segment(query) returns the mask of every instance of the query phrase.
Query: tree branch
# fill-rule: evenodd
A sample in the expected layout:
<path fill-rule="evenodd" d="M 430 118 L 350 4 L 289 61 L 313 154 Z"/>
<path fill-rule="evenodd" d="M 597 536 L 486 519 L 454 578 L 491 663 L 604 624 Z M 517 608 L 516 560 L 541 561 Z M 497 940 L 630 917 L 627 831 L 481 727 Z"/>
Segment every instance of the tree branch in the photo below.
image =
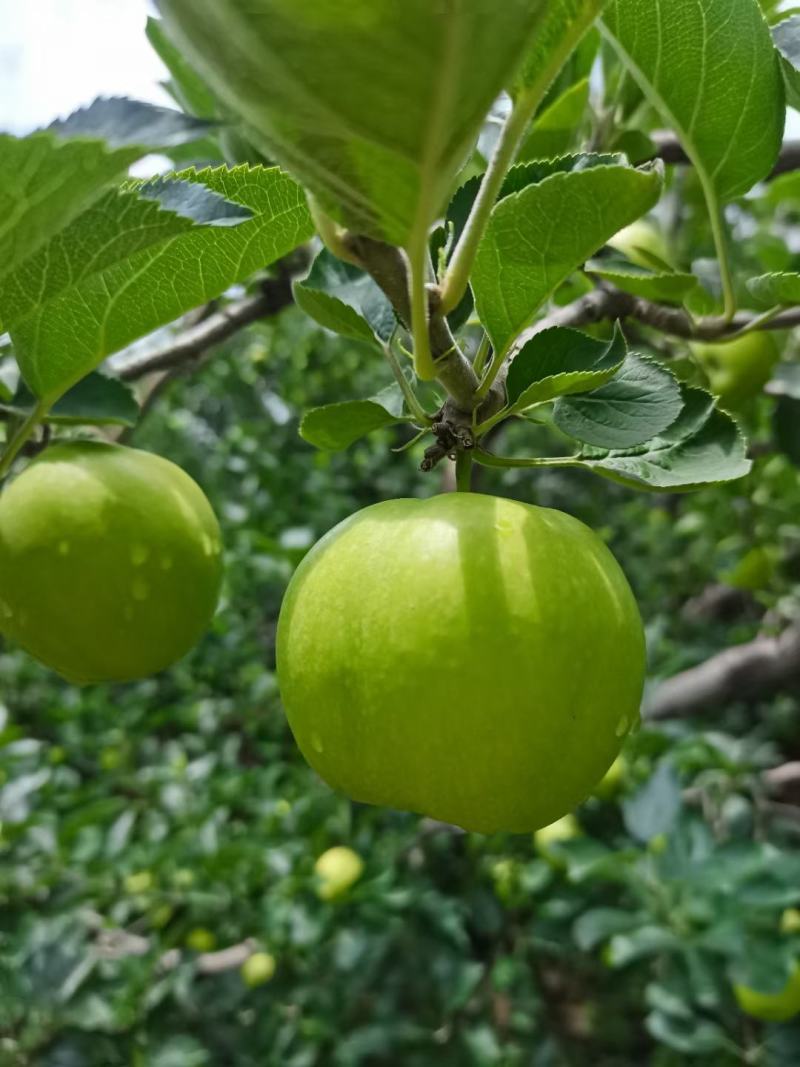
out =
<path fill-rule="evenodd" d="M 777 637 L 759 637 L 750 642 L 726 649 L 702 663 L 661 683 L 645 701 L 643 715 L 646 719 L 655 720 L 695 715 L 729 702 L 764 696 L 800 681 L 800 624 L 788 628 Z"/>
<path fill-rule="evenodd" d="M 513 344 L 510 359 L 530 340 L 542 331 L 554 327 L 578 327 L 603 321 L 632 319 L 668 335 L 688 340 L 709 341 L 720 340 L 751 326 L 759 316 L 739 312 L 730 322 L 720 318 L 706 318 L 694 321 L 681 308 L 658 304 L 605 285 L 601 286 L 568 305 L 558 308 L 523 332 Z M 759 328 L 765 330 L 786 330 L 800 325 L 800 308 L 792 308 L 763 323 Z"/>
<path fill-rule="evenodd" d="M 656 157 L 661 159 L 667 164 L 690 165 L 691 161 L 677 138 L 670 131 L 658 131 L 650 135 L 656 146 Z M 789 140 L 783 143 L 777 162 L 768 178 L 774 178 L 785 173 L 800 169 L 800 140 Z"/>
<path fill-rule="evenodd" d="M 135 381 L 154 372 L 173 370 L 198 359 L 210 348 L 222 343 L 247 326 L 263 318 L 275 315 L 293 302 L 290 276 L 263 281 L 260 292 L 227 305 L 196 324 L 186 329 L 164 347 L 132 361 L 122 367 L 118 376 L 125 381 Z"/>

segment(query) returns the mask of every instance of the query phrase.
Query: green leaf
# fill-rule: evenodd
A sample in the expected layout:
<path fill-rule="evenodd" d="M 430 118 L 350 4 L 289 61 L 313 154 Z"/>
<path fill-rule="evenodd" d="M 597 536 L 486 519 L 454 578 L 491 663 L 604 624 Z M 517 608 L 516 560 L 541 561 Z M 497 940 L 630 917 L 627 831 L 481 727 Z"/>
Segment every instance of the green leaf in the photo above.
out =
<path fill-rule="evenodd" d="M 65 291 L 77 288 L 84 282 L 148 248 L 158 245 L 199 225 L 217 226 L 236 225 L 252 217 L 252 212 L 244 206 L 230 202 L 212 190 L 196 182 L 159 178 L 149 182 L 110 190 L 13 273 L 0 281 L 0 319 L 5 329 L 14 330 L 28 317 Z"/>
<path fill-rule="evenodd" d="M 518 154 L 519 161 L 539 159 L 552 159 L 562 155 L 570 149 L 575 141 L 578 130 L 585 118 L 589 102 L 590 84 L 588 78 L 579 81 L 569 88 L 552 104 L 538 116 L 526 136 Z"/>
<path fill-rule="evenodd" d="M 394 403 L 389 403 L 383 394 L 370 400 L 346 401 L 312 409 L 304 414 L 300 427 L 300 435 L 308 442 L 318 448 L 330 451 L 337 451 L 345 449 L 362 437 L 378 429 L 409 420 L 401 415 L 401 407 Z"/>
<path fill-rule="evenodd" d="M 640 842 L 645 843 L 660 835 L 669 833 L 678 818 L 682 804 L 680 783 L 670 763 L 666 760 L 662 760 L 646 783 L 632 796 L 623 801 L 622 810 L 626 828 L 631 835 Z"/>
<path fill-rule="evenodd" d="M 514 83 L 513 94 L 529 89 L 541 92 L 547 89 L 580 41 L 605 6 L 606 0 L 548 0 L 546 12 Z"/>
<path fill-rule="evenodd" d="M 573 925 L 573 935 L 578 948 L 583 952 L 590 951 L 616 934 L 625 932 L 641 923 L 641 918 L 629 910 L 602 907 L 591 909 L 582 913 Z"/>
<path fill-rule="evenodd" d="M 779 305 L 788 306 L 795 306 L 800 305 L 800 273 L 788 272 L 778 272 L 768 274 L 752 279 L 747 282 L 748 289 L 758 300 L 771 307 Z"/>
<path fill-rule="evenodd" d="M 325 328 L 352 339 L 373 343 L 376 337 L 386 343 L 396 330 L 396 317 L 386 296 L 371 277 L 356 267 L 339 259 L 325 248 L 314 261 L 308 276 L 294 285 L 295 300 L 303 311 Z"/>
<path fill-rule="evenodd" d="M 658 956 L 677 948 L 678 944 L 676 936 L 672 931 L 664 927 L 653 925 L 641 926 L 629 933 L 620 933 L 613 936 L 608 945 L 607 963 L 614 968 L 624 967 L 637 960 Z"/>
<path fill-rule="evenodd" d="M 651 301 L 676 304 L 681 304 L 699 284 L 698 279 L 690 273 L 667 271 L 652 272 L 631 265 L 619 266 L 606 266 L 602 261 L 596 262 L 587 263 L 587 271 L 593 275 L 611 283 L 618 289 Z"/>
<path fill-rule="evenodd" d="M 696 1056 L 705 1056 L 712 1052 L 730 1048 L 730 1043 L 721 1027 L 715 1021 L 694 1017 L 686 1020 L 654 1010 L 645 1019 L 646 1029 L 657 1042 L 682 1054 Z"/>
<path fill-rule="evenodd" d="M 140 409 L 133 390 L 120 380 L 95 372 L 88 375 L 56 402 L 46 418 L 47 423 L 59 425 L 117 425 L 133 427 L 138 420 Z M 21 379 L 11 406 L 2 409 L 20 415 L 26 415 L 35 405 L 35 399 Z"/>
<path fill-rule="evenodd" d="M 682 387 L 684 408 L 676 422 L 657 438 L 638 449 L 610 451 L 603 455 L 583 453 L 582 464 L 599 474 L 629 487 L 656 491 L 683 490 L 735 480 L 749 473 L 752 465 L 747 456 L 746 443 L 735 421 L 728 415 L 714 407 L 713 397 L 699 389 Z"/>
<path fill-rule="evenodd" d="M 169 71 L 172 80 L 169 87 L 179 105 L 191 114 L 202 118 L 211 119 L 217 117 L 217 105 L 214 95 L 166 32 L 163 23 L 156 18 L 148 17 L 146 25 L 146 35 L 152 47 Z"/>
<path fill-rule="evenodd" d="M 651 208 L 659 198 L 662 172 L 658 167 L 633 168 L 611 164 L 569 173 L 556 173 L 504 199 L 495 207 L 477 255 L 472 281 L 478 313 L 496 349 L 504 350 L 532 320 L 538 308 L 572 272 L 601 247 L 614 234 Z"/>
<path fill-rule="evenodd" d="M 632 352 L 626 358 L 619 372 L 606 384 L 585 395 L 559 399 L 554 410 L 554 422 L 564 433 L 584 443 L 610 449 L 629 448 L 650 440 L 673 424 L 682 410 L 683 404 L 680 386 L 672 374 L 661 366 Z"/>
<path fill-rule="evenodd" d="M 772 31 L 774 42 L 780 56 L 788 103 L 796 109 L 800 108 L 800 14 L 796 14 L 777 24 Z"/>
<path fill-rule="evenodd" d="M 29 314 L 10 329 L 20 367 L 28 385 L 42 400 L 54 399 L 112 354 L 145 334 L 176 319 L 185 312 L 221 295 L 226 289 L 292 250 L 312 235 L 313 227 L 301 189 L 279 169 L 242 166 L 230 170 L 223 168 L 180 172 L 176 178 L 204 186 L 225 199 L 250 209 L 253 218 L 234 227 L 193 226 L 117 260 L 109 247 L 96 259 L 84 260 L 80 246 L 70 247 L 62 255 L 77 283 L 65 287 L 58 277 L 52 283 L 54 298 L 32 307 Z M 93 262 L 102 262 L 101 270 L 92 270 Z"/>
<path fill-rule="evenodd" d="M 125 174 L 129 166 L 148 152 L 194 140 L 207 125 L 178 112 L 133 101 L 115 99 L 101 100 L 44 130 L 22 138 L 0 133 L 0 278 L 13 269 L 68 223 L 115 179 Z"/>
<path fill-rule="evenodd" d="M 621 369 L 627 352 L 627 346 L 621 330 L 617 327 L 610 342 L 597 340 L 576 330 L 555 327 L 536 334 L 515 356 L 510 366 L 506 384 L 509 408 L 512 413 L 520 412 L 533 405 L 564 395 L 589 391 L 606 383 Z"/>
<path fill-rule="evenodd" d="M 664 118 L 676 132 L 696 168 L 711 200 L 726 201 L 742 194 L 769 173 L 777 158 L 783 134 L 784 98 L 778 62 L 767 27 L 756 0 L 610 0 L 603 19 L 629 69 Z"/>
<path fill-rule="evenodd" d="M 435 3 L 425 0 L 351 0 L 346 5 L 337 0 L 253 0 L 245 5 L 233 0 L 159 0 L 168 32 L 183 46 L 218 96 L 245 119 L 262 150 L 292 171 L 332 216 L 351 229 L 407 248 L 413 235 L 425 233 L 442 208 L 458 171 L 472 150 L 483 120 L 496 96 L 514 75 L 545 7 L 544 0 L 508 0 L 498 5 L 481 0 Z"/>

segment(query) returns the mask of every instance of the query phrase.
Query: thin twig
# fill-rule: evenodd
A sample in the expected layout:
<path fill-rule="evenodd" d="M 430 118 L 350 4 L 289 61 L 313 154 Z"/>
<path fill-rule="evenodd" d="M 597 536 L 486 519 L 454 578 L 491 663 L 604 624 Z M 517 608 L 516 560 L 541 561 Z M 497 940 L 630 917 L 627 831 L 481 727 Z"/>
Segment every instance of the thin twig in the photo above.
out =
<path fill-rule="evenodd" d="M 135 381 L 152 373 L 172 370 L 199 358 L 209 349 L 224 342 L 247 326 L 263 318 L 274 315 L 292 303 L 291 280 L 287 277 L 265 280 L 259 293 L 228 304 L 199 323 L 188 328 L 162 348 L 129 362 L 120 369 L 119 376 L 123 381 Z"/>

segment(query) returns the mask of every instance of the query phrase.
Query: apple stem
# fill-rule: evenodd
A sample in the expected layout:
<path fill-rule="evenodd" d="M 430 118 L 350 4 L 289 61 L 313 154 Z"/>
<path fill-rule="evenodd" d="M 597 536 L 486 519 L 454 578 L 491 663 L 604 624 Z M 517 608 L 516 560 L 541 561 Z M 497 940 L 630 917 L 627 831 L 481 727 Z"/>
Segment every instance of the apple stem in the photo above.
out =
<path fill-rule="evenodd" d="M 473 457 L 471 452 L 459 450 L 456 455 L 456 492 L 472 492 L 472 487 Z"/>

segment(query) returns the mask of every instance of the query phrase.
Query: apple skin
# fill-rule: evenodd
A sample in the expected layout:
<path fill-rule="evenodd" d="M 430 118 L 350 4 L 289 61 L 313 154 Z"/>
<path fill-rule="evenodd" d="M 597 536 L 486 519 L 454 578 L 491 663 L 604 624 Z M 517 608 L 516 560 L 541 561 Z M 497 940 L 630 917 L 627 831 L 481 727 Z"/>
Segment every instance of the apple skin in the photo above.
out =
<path fill-rule="evenodd" d="M 711 390 L 719 399 L 721 406 L 736 410 L 760 393 L 770 378 L 773 370 L 780 357 L 780 350 L 774 338 L 763 332 L 755 332 L 725 344 L 695 344 L 691 346 L 695 357 L 708 377 Z"/>
<path fill-rule="evenodd" d="M 771 1022 L 785 1022 L 800 1013 L 800 963 L 796 963 L 783 989 L 775 993 L 764 993 L 743 985 L 734 985 L 734 993 L 741 1010 L 752 1017 Z"/>
<path fill-rule="evenodd" d="M 603 777 L 638 718 L 645 667 L 645 642 L 637 605 L 624 574 L 606 546 L 589 528 L 565 513 L 484 495 L 453 493 L 424 500 L 399 499 L 374 505 L 350 517 L 326 535 L 304 559 L 288 588 L 278 626 L 278 676 L 289 724 L 306 759 L 330 785 L 359 801 L 421 813 L 471 830 L 528 832 L 549 824 L 573 809 Z"/>
<path fill-rule="evenodd" d="M 215 611 L 221 580 L 221 541 L 218 523 L 204 493 L 188 475 L 169 461 L 150 453 L 99 442 L 73 442 L 53 446 L 27 468 L 0 496 L 0 626 L 5 636 L 70 681 L 80 684 L 131 680 L 157 673 L 185 654 L 198 641 Z"/>

